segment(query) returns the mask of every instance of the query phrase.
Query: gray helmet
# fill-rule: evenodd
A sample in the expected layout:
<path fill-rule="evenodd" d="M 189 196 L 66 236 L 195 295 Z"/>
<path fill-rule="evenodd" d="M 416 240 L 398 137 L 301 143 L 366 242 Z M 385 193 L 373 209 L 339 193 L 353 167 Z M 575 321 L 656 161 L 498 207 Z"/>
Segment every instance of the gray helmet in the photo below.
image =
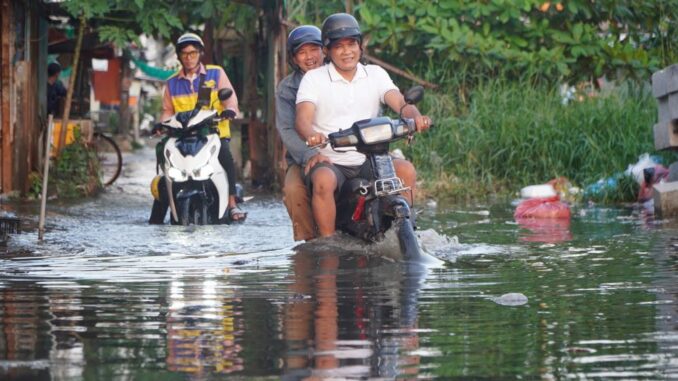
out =
<path fill-rule="evenodd" d="M 177 53 L 181 50 L 188 45 L 193 45 L 201 50 L 204 50 L 204 44 L 201 38 L 197 34 L 193 33 L 185 33 L 178 38 L 176 42 L 175 47 Z"/>
<path fill-rule="evenodd" d="M 352 15 L 345 13 L 337 13 L 331 15 L 325 19 L 322 25 L 322 42 L 325 47 L 329 47 L 334 42 L 339 39 L 346 38 L 355 38 L 362 45 L 362 34 L 358 22 Z"/>
<path fill-rule="evenodd" d="M 303 45 L 308 43 L 320 46 L 322 46 L 321 35 L 321 30 L 315 26 L 311 25 L 303 25 L 297 27 L 290 32 L 287 41 L 287 51 L 289 56 L 294 55 Z"/>

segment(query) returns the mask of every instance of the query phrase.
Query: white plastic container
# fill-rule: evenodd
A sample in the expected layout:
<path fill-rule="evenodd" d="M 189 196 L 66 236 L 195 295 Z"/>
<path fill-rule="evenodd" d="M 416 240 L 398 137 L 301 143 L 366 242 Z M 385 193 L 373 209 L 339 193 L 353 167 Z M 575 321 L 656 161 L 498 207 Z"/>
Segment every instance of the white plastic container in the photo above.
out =
<path fill-rule="evenodd" d="M 532 185 L 522 188 L 520 193 L 521 197 L 525 199 L 536 198 L 547 198 L 552 197 L 557 195 L 557 193 L 551 184 L 541 184 L 539 185 Z"/>

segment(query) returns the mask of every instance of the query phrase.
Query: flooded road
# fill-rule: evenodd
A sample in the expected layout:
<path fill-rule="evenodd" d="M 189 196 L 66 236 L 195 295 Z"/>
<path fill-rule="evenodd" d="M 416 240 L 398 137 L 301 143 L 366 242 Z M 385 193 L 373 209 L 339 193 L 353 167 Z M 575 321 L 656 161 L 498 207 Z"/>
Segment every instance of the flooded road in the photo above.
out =
<path fill-rule="evenodd" d="M 274 196 L 258 196 L 244 206 L 250 214 L 245 225 L 188 227 L 146 225 L 151 203 L 148 184 L 153 174 L 152 152 L 146 151 L 128 155 L 122 179 L 96 199 L 49 205 L 46 240 L 38 245 L 35 229 L 12 237 L 0 261 L 0 380 L 210 380 L 233 379 L 271 380 L 370 379 L 545 379 L 678 379 L 678 223 L 655 220 L 641 210 L 586 207 L 575 209 L 571 223 L 538 224 L 514 221 L 509 203 L 481 205 L 422 205 L 419 221 L 422 247 L 445 262 L 442 266 L 414 272 L 373 255 L 362 255 L 361 246 L 345 238 L 331 244 L 296 246 L 283 204 Z M 36 226 L 37 204 L 10 206 L 31 226 Z"/>

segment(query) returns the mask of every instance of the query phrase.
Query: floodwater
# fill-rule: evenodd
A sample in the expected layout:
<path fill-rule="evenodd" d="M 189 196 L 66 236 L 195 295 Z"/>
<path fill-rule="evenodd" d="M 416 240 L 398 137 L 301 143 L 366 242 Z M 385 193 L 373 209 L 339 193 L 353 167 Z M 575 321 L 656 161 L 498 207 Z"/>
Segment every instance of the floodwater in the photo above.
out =
<path fill-rule="evenodd" d="M 678 223 L 658 220 L 636 208 L 575 207 L 571 223 L 515 223 L 511 204 L 500 202 L 484 205 L 420 205 L 420 242 L 427 252 L 444 261 L 440 265 L 414 271 L 375 255 L 347 237 L 320 244 L 295 245 L 284 206 L 273 196 L 257 196 L 244 207 L 250 213 L 246 224 L 230 226 L 184 227 L 146 225 L 151 201 L 146 187 L 152 175 L 151 154 L 147 151 L 127 156 L 124 177 L 97 199 L 50 204 L 45 242 L 37 244 L 36 204 L 2 205 L 20 214 L 28 231 L 12 237 L 0 259 L 0 380 L 261 380 L 426 379 L 455 380 L 678 379 Z"/>

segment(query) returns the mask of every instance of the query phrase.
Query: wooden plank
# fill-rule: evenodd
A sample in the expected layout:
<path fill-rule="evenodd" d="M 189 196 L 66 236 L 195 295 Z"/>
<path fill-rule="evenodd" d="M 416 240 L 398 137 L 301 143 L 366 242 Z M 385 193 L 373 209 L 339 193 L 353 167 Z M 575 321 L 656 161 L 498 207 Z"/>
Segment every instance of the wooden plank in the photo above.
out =
<path fill-rule="evenodd" d="M 18 61 L 15 66 L 15 72 L 14 76 L 15 80 L 16 107 L 18 111 L 16 115 L 16 120 L 14 125 L 15 137 L 13 146 L 14 152 L 14 189 L 25 193 L 24 185 L 28 177 L 30 156 L 29 147 L 29 142 L 32 124 L 32 118 L 33 112 L 32 107 L 30 86 L 31 64 L 29 61 Z"/>
<path fill-rule="evenodd" d="M 275 68 L 274 78 L 271 89 L 271 97 L 272 113 L 270 118 L 272 127 L 270 135 L 274 140 L 273 160 L 276 178 L 280 189 L 282 189 L 283 184 L 287 167 L 287 162 L 285 159 L 285 147 L 276 129 L 275 108 L 275 90 L 278 83 L 288 74 L 287 71 L 288 66 L 287 62 L 286 51 L 287 31 L 281 21 L 283 18 L 283 6 L 282 2 L 278 2 L 276 12 L 275 26 L 274 30 L 272 55 L 274 60 L 273 64 Z"/>
<path fill-rule="evenodd" d="M 0 92 L 2 97 L 0 101 L 1 130 L 1 173 L 0 192 L 5 193 L 12 189 L 12 165 L 11 132 L 10 89 L 11 91 L 11 41 L 13 41 L 13 29 L 11 25 L 12 8 L 9 0 L 1 0 L 1 27 L 0 32 L 2 36 L 1 41 L 1 51 L 2 63 L 0 70 L 1 87 Z"/>

